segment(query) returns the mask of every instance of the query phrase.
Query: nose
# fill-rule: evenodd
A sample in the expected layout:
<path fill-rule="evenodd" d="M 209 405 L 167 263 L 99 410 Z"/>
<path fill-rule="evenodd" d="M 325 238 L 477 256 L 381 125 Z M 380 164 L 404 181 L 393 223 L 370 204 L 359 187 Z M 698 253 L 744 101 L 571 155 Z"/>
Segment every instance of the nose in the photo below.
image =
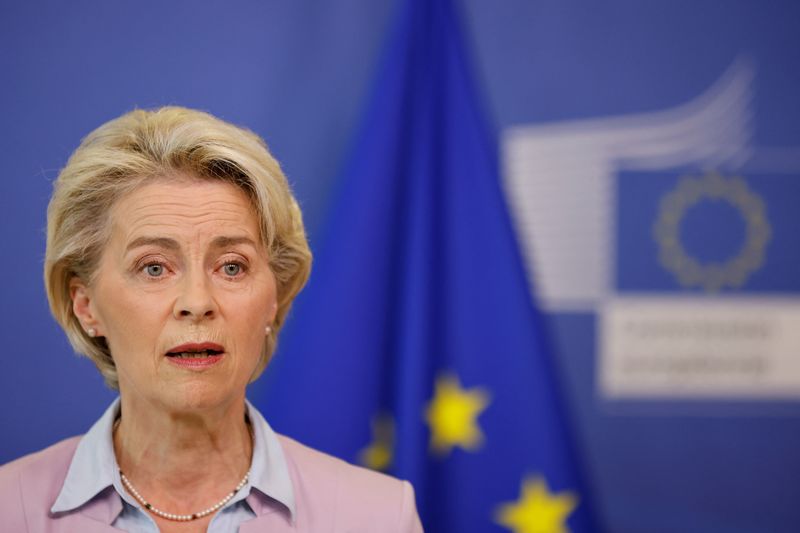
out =
<path fill-rule="evenodd" d="M 205 276 L 203 272 L 195 270 L 186 274 L 179 285 L 179 292 L 175 301 L 173 313 L 176 319 L 190 319 L 196 321 L 212 318 L 217 314 L 218 308 L 209 279 Z"/>

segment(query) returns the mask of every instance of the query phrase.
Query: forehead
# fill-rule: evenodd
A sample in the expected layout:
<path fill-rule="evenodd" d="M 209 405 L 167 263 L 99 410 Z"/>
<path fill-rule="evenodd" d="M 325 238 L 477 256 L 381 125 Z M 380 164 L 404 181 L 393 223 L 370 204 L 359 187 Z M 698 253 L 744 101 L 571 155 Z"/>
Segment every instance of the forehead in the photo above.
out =
<path fill-rule="evenodd" d="M 148 182 L 119 199 L 112 208 L 110 214 L 113 237 L 134 238 L 142 233 L 177 234 L 194 234 L 224 229 L 245 234 L 255 240 L 259 234 L 259 222 L 252 202 L 242 190 L 227 182 L 178 177 L 178 179 L 157 179 Z"/>

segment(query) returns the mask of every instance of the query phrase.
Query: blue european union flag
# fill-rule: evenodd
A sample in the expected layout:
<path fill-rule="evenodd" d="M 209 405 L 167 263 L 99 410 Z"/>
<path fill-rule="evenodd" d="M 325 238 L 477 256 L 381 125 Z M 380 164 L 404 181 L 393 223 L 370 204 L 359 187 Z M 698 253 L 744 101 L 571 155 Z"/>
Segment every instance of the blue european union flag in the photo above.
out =
<path fill-rule="evenodd" d="M 496 143 L 480 113 L 456 16 L 447 0 L 405 1 L 379 70 L 377 82 L 324 239 L 317 248 L 314 272 L 287 325 L 262 404 L 276 429 L 336 455 L 409 479 L 414 485 L 424 527 L 433 532 L 513 531 L 520 533 L 591 530 L 587 495 L 576 470 L 576 464 L 539 315 L 534 310 L 499 182 Z"/>

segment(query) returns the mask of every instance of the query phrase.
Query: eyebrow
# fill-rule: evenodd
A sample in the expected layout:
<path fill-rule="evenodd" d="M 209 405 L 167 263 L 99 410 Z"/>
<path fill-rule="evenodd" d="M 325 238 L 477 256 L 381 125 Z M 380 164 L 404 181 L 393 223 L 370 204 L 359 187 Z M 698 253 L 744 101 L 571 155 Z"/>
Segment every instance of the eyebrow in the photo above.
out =
<path fill-rule="evenodd" d="M 151 237 L 143 236 L 135 239 L 128 244 L 126 248 L 126 252 L 136 248 L 145 246 L 152 245 L 172 250 L 176 250 L 179 249 L 179 245 L 177 241 L 173 239 L 165 237 Z"/>
<path fill-rule="evenodd" d="M 135 239 L 128 244 L 126 248 L 126 252 L 139 247 L 152 245 L 171 250 L 177 250 L 181 247 L 176 240 L 168 237 L 155 237 L 143 236 Z M 242 244 L 247 244 L 256 247 L 255 243 L 251 238 L 244 236 L 219 236 L 214 238 L 211 244 L 214 248 L 224 248 Z"/>
<path fill-rule="evenodd" d="M 246 244 L 251 246 L 257 248 L 256 243 L 250 238 L 246 236 L 219 236 L 214 238 L 212 242 L 212 246 L 216 248 L 223 248 L 237 245 L 242 244 Z"/>

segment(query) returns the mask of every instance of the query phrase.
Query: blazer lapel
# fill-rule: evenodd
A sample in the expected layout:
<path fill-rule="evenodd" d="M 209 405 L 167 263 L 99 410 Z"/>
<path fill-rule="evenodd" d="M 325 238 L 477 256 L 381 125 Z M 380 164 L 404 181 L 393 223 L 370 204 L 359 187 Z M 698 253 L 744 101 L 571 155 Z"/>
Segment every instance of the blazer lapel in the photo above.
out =
<path fill-rule="evenodd" d="M 239 528 L 239 533 L 261 533 L 265 532 L 276 533 L 292 533 L 297 531 L 295 527 L 290 523 L 282 513 L 272 512 L 254 518 L 241 524 Z"/>
<path fill-rule="evenodd" d="M 76 532 L 87 533 L 121 533 L 123 530 L 115 528 L 108 524 L 96 520 L 80 513 L 76 513 L 60 517 L 50 522 L 52 529 L 45 529 L 49 533 L 72 533 Z"/>

